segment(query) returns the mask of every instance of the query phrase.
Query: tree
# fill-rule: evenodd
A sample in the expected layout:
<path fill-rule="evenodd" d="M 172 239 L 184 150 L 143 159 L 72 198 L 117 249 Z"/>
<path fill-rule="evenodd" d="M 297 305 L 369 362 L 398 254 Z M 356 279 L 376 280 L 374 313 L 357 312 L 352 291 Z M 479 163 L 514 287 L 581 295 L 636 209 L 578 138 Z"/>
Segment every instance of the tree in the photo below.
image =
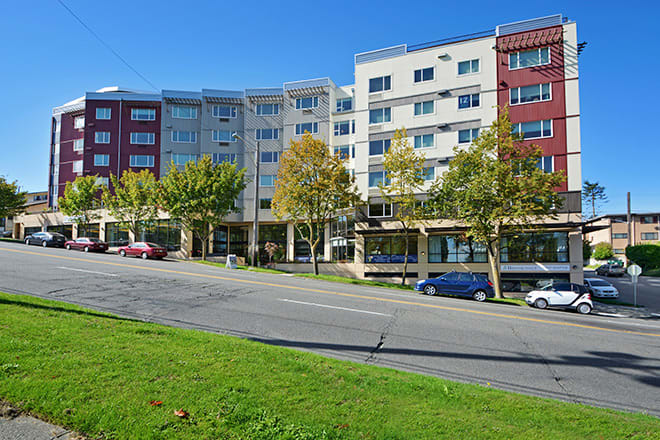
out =
<path fill-rule="evenodd" d="M 606 242 L 600 242 L 595 245 L 594 250 L 592 254 L 593 258 L 597 260 L 606 260 L 615 256 L 613 250 L 612 245 Z"/>
<path fill-rule="evenodd" d="M 587 180 L 583 183 L 582 196 L 583 202 L 590 206 L 591 210 L 591 218 L 596 217 L 597 209 L 601 204 L 607 203 L 608 199 L 605 193 L 605 187 L 599 184 L 599 182 L 594 182 L 592 183 Z"/>
<path fill-rule="evenodd" d="M 26 203 L 26 192 L 21 192 L 16 181 L 12 182 L 8 182 L 4 177 L 0 176 L 0 219 L 16 215 L 22 212 Z"/>
<path fill-rule="evenodd" d="M 396 205 L 397 207 L 395 218 L 401 225 L 405 241 L 405 256 L 401 284 L 405 285 L 408 261 L 408 253 L 410 229 L 423 218 L 423 211 L 420 201 L 415 197 L 415 193 L 421 193 L 425 182 L 424 175 L 424 164 L 425 158 L 424 154 L 417 152 L 408 142 L 406 128 L 396 130 L 391 142 L 389 150 L 384 154 L 383 163 L 385 174 L 385 180 L 378 185 L 382 197 L 386 203 Z"/>
<path fill-rule="evenodd" d="M 100 201 L 99 192 L 102 187 L 97 182 L 98 175 L 79 176 L 72 182 L 67 182 L 65 188 L 64 197 L 59 198 L 58 204 L 61 211 L 66 215 L 73 218 L 78 227 L 78 236 L 85 236 L 89 230 L 89 223 L 102 217 L 97 211 L 100 206 Z"/>
<path fill-rule="evenodd" d="M 583 259 L 585 262 L 585 264 L 589 264 L 587 262 L 589 261 L 591 257 L 593 252 L 591 247 L 591 243 L 588 239 L 584 238 L 583 239 Z"/>
<path fill-rule="evenodd" d="M 209 155 L 204 155 L 200 160 L 187 162 L 183 171 L 178 170 L 174 163 L 170 164 L 168 174 L 161 179 L 159 189 L 161 205 L 174 218 L 180 219 L 182 225 L 193 233 L 202 242 L 202 260 L 206 259 L 208 240 L 215 227 L 219 225 L 228 214 L 240 211 L 234 202 L 246 185 L 245 176 L 246 168 L 238 169 L 237 165 L 226 162 L 215 165 Z"/>
<path fill-rule="evenodd" d="M 291 220 L 301 237 L 310 245 L 314 274 L 318 274 L 318 262 L 316 256 L 316 248 L 320 241 L 321 233 L 337 212 L 356 206 L 361 198 L 355 187 L 355 180 L 345 167 L 346 158 L 331 154 L 329 147 L 322 140 L 315 140 L 307 131 L 300 141 L 291 140 L 289 149 L 282 154 L 276 184 L 275 193 L 272 200 L 272 212 L 279 219 L 286 218 Z"/>
<path fill-rule="evenodd" d="M 502 298 L 499 267 L 499 252 L 502 236 L 506 233 L 514 234 L 531 229 L 541 220 L 556 217 L 557 208 L 561 205 L 561 199 L 555 190 L 565 179 L 563 172 L 546 173 L 537 166 L 543 150 L 535 145 L 523 142 L 522 134 L 513 132 L 508 113 L 508 107 L 504 107 L 489 129 L 482 132 L 466 150 L 454 147 L 454 157 L 449 164 L 449 170 L 437 179 L 430 191 L 431 205 L 441 216 L 459 221 L 467 228 L 466 236 L 486 247 L 497 298 Z"/>
<path fill-rule="evenodd" d="M 145 228 L 156 219 L 158 214 L 157 201 L 157 180 L 151 171 L 145 169 L 139 172 L 135 172 L 131 170 L 125 170 L 120 178 L 112 174 L 110 176 L 114 193 L 106 188 L 103 193 L 103 201 L 110 214 L 118 220 L 121 226 L 127 227 L 137 239 Z"/>

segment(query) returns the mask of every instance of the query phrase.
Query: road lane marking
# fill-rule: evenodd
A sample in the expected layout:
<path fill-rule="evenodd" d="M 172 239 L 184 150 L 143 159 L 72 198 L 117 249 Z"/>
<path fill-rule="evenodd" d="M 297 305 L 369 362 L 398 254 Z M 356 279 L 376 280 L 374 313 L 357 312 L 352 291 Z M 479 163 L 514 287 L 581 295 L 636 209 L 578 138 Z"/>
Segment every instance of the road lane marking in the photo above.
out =
<path fill-rule="evenodd" d="M 94 274 L 98 274 L 107 276 L 116 277 L 120 275 L 110 273 L 94 271 L 87 270 L 60 266 L 58 269 L 62 269 L 67 270 L 81 272 Z"/>
<path fill-rule="evenodd" d="M 138 266 L 120 263 L 101 261 L 34 252 L 35 251 L 17 250 L 0 247 L 0 251 L 12 252 L 51 258 L 105 265 L 150 271 L 177 274 L 189 276 L 222 280 L 248 284 L 261 285 L 272 287 L 340 296 L 401 304 L 444 310 L 468 313 L 487 316 L 564 326 L 638 335 L 660 337 L 660 333 L 649 333 L 620 329 L 612 329 L 590 325 L 556 321 L 544 319 L 517 316 L 498 313 L 481 311 L 431 304 L 354 294 L 295 286 L 290 286 L 272 283 L 213 275 L 181 271 L 144 266 Z"/>
<path fill-rule="evenodd" d="M 321 304 L 298 301 L 280 298 L 279 301 L 307 305 L 325 308 L 329 308 L 360 313 L 378 315 L 382 316 L 391 317 L 392 315 L 381 313 L 363 310 L 348 308 L 341 307 Z"/>
<path fill-rule="evenodd" d="M 625 315 L 619 314 L 610 313 L 602 312 L 596 312 L 595 314 L 602 316 L 617 317 L 625 317 Z"/>

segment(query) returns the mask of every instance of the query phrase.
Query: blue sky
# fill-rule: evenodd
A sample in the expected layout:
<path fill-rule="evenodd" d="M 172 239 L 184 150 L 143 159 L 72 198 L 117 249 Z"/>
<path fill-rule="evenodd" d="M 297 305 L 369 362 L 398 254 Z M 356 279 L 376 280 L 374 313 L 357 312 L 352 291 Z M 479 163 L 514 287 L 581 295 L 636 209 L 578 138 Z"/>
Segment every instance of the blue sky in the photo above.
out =
<path fill-rule="evenodd" d="M 492 2 L 445 2 L 418 0 L 414 3 L 390 2 L 248 2 L 196 1 L 187 2 L 118 0 L 103 1 L 64 0 L 86 23 L 158 88 L 189 90 L 279 86 L 285 81 L 329 76 L 338 85 L 353 83 L 353 53 L 404 43 L 412 44 L 491 29 L 498 24 L 558 13 L 578 22 L 578 39 L 589 43 L 580 58 L 581 129 L 583 179 L 602 182 L 611 200 L 605 207 L 606 212 L 624 212 L 626 191 L 632 191 L 633 211 L 660 211 L 660 142 L 651 129 L 659 120 L 660 87 L 657 82 L 660 60 L 657 54 L 658 26 L 656 22 L 658 7 L 652 2 L 628 2 L 625 8 L 618 2 L 525 2 L 508 1 L 495 8 Z M 149 86 L 90 35 L 56 0 L 37 0 L 28 7 L 22 2 L 7 2 L 0 17 L 1 107 L 0 173 L 31 191 L 46 190 L 51 108 L 109 84 L 148 90 Z"/>

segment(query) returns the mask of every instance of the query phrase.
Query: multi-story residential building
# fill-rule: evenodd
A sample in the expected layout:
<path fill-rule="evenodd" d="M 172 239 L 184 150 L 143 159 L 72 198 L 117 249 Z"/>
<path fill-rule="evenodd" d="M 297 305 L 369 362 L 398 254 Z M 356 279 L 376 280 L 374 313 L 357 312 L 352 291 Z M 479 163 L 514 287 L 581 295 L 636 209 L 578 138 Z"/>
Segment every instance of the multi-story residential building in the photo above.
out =
<path fill-rule="evenodd" d="M 625 252 L 626 247 L 642 244 L 649 244 L 660 243 L 660 212 L 648 212 L 644 213 L 631 213 L 630 230 L 630 238 L 627 218 L 627 214 L 607 214 L 590 219 L 585 222 L 585 238 L 594 246 L 599 243 L 603 242 L 611 244 L 616 257 L 627 263 Z"/>
<path fill-rule="evenodd" d="M 241 91 L 209 90 L 194 92 L 164 90 L 160 95 L 141 94 L 121 89 L 103 89 L 54 110 L 53 157 L 51 199 L 62 192 L 64 183 L 79 174 L 98 173 L 105 178 L 109 172 L 148 165 L 157 175 L 163 175 L 172 161 L 177 167 L 208 153 L 218 162 L 231 161 L 246 169 L 250 183 L 238 201 L 242 213 L 232 215 L 213 234 L 211 250 L 218 255 L 246 255 L 254 216 L 254 185 L 259 185 L 259 247 L 267 241 L 279 243 L 288 262 L 309 260 L 309 249 L 290 223 L 280 222 L 269 212 L 280 158 L 291 140 L 298 140 L 305 131 L 326 142 L 333 151 L 347 158 L 347 167 L 355 176 L 365 204 L 354 214 L 341 215 L 325 229 L 319 255 L 326 261 L 335 261 L 336 265 L 323 265 L 328 270 L 347 272 L 359 277 L 393 277 L 401 271 L 404 252 L 394 217 L 397 207 L 384 204 L 376 186 L 385 179 L 382 161 L 395 129 L 405 127 L 411 144 L 425 154 L 428 184 L 447 169 L 455 145 L 466 146 L 496 119 L 501 108 L 508 105 L 515 131 L 524 133 L 525 141 L 541 146 L 544 154 L 538 166 L 547 171 L 563 171 L 568 179 L 558 189 L 564 200 L 559 217 L 537 225 L 543 229 L 505 238 L 501 253 L 501 269 L 508 288 L 527 288 L 548 277 L 581 281 L 582 271 L 580 198 L 581 164 L 576 24 L 558 15 L 498 26 L 492 31 L 412 46 L 404 44 L 355 55 L 355 84 L 338 87 L 328 78 L 288 82 L 277 88 L 252 88 Z M 454 268 L 489 273 L 484 249 L 462 236 L 465 229 L 448 219 L 419 225 L 410 245 L 409 267 L 411 278 L 432 276 Z M 181 241 L 186 256 L 193 255 L 200 244 L 185 236 Z M 125 116 L 139 110 L 152 119 L 111 118 L 123 109 Z M 107 168 L 90 165 L 95 155 L 107 155 Z M 136 146 L 125 140 L 130 129 L 144 142 Z M 134 161 L 135 149 L 145 152 L 139 157 L 153 156 L 153 160 Z M 255 171 L 255 148 L 260 148 L 258 177 Z M 73 148 L 77 139 L 84 139 L 82 146 L 84 154 Z M 168 223 L 165 228 L 176 235 L 178 226 Z M 142 107 L 155 108 L 152 113 Z"/>
<path fill-rule="evenodd" d="M 26 202 L 24 208 L 24 212 L 29 214 L 42 213 L 47 209 L 48 191 L 41 191 L 39 192 L 31 192 L 26 194 Z M 0 219 L 0 236 L 10 237 L 20 237 L 20 225 L 14 223 L 14 217 L 4 217 Z M 19 230 L 17 230 L 15 226 L 19 226 Z"/>

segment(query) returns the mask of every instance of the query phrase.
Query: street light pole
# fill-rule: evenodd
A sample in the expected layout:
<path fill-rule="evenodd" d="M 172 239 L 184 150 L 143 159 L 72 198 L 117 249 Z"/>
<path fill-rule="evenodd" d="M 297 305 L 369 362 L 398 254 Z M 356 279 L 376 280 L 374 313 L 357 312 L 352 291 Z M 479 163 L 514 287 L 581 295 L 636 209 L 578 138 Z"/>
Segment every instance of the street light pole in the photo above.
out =
<path fill-rule="evenodd" d="M 254 210 L 253 225 L 253 233 L 250 253 L 252 262 L 252 266 L 257 267 L 258 265 L 258 222 L 259 200 L 259 165 L 260 145 L 259 141 L 256 141 L 256 145 L 254 162 L 255 168 L 254 191 L 254 201 L 253 206 Z M 247 147 L 247 142 L 241 137 L 234 132 L 233 137 L 236 139 L 241 140 Z"/>

